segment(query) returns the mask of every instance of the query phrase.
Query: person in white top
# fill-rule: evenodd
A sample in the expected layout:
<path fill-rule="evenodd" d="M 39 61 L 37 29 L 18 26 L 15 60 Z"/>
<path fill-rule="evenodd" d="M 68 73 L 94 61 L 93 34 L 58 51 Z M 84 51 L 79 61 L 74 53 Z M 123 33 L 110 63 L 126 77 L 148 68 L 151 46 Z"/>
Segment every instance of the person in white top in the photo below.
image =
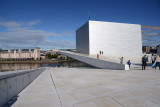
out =
<path fill-rule="evenodd" d="M 158 54 L 156 58 L 156 63 L 155 68 L 155 70 L 158 65 L 159 67 L 159 71 L 160 69 L 160 58 Z"/>

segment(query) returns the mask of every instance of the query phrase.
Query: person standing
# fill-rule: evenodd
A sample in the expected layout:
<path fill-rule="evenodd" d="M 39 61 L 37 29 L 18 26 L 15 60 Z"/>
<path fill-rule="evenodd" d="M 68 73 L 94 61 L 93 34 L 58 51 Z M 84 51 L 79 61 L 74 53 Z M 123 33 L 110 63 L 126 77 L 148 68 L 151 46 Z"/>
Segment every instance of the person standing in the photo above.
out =
<path fill-rule="evenodd" d="M 154 55 L 154 61 L 156 61 L 156 55 Z"/>
<path fill-rule="evenodd" d="M 146 56 L 146 62 L 148 62 L 148 56 Z"/>
<path fill-rule="evenodd" d="M 156 63 L 155 68 L 155 70 L 158 65 L 159 67 L 159 71 L 160 69 L 160 58 L 158 54 L 156 58 Z"/>
<path fill-rule="evenodd" d="M 123 57 L 120 58 L 120 63 L 123 64 Z"/>
<path fill-rule="evenodd" d="M 129 69 L 131 64 L 130 60 L 126 63 L 129 65 Z"/>
<path fill-rule="evenodd" d="M 147 59 L 145 54 L 142 58 L 142 71 L 144 69 L 145 70 Z"/>
<path fill-rule="evenodd" d="M 155 61 L 155 57 L 153 53 L 151 56 L 151 60 L 152 66 Z"/>
<path fill-rule="evenodd" d="M 101 52 L 100 50 L 100 54 L 101 56 Z"/>
<path fill-rule="evenodd" d="M 103 56 L 103 52 L 102 50 L 102 54 Z"/>

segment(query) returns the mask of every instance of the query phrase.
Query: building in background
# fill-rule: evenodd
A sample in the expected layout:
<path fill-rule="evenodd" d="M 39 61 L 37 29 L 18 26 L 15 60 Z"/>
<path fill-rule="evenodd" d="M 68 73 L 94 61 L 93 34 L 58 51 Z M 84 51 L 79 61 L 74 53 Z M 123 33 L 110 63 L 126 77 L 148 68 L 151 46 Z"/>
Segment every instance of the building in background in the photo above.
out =
<path fill-rule="evenodd" d="M 153 54 L 151 53 L 156 54 L 157 52 L 157 51 L 156 47 L 151 46 L 153 47 L 147 46 L 142 46 L 142 50 L 144 54 Z"/>
<path fill-rule="evenodd" d="M 160 57 L 160 47 L 158 47 L 157 49 L 157 53 Z"/>
<path fill-rule="evenodd" d="M 159 55 L 160 57 L 160 45 L 157 45 L 156 49 L 157 47 L 157 55 Z"/>
<path fill-rule="evenodd" d="M 54 55 L 54 54 L 58 54 L 58 51 L 60 51 L 55 48 L 54 47 L 50 53 Z"/>
<path fill-rule="evenodd" d="M 142 51 L 141 26 L 136 24 L 116 23 L 111 22 L 93 21 L 88 21 L 88 22 L 81 26 L 76 32 L 76 51 L 85 54 L 94 55 L 94 56 L 101 51 L 103 51 L 103 55 L 109 58 L 115 58 L 116 56 L 117 60 L 119 60 L 118 58 L 123 56 L 126 61 L 129 60 L 130 60 L 133 62 L 139 62 L 141 61 Z"/>
<path fill-rule="evenodd" d="M 148 46 L 144 46 L 142 47 L 143 53 L 149 53 L 151 48 Z"/>
<path fill-rule="evenodd" d="M 6 50 L 2 50 L 1 48 L 0 55 L 0 60 L 11 59 L 19 60 L 20 59 L 33 59 L 37 60 L 40 59 L 40 48 L 36 47 L 35 49 L 20 49 Z"/>
<path fill-rule="evenodd" d="M 150 47 L 150 53 L 156 54 L 157 52 L 157 51 L 156 47 L 152 47 L 154 46 Z"/>

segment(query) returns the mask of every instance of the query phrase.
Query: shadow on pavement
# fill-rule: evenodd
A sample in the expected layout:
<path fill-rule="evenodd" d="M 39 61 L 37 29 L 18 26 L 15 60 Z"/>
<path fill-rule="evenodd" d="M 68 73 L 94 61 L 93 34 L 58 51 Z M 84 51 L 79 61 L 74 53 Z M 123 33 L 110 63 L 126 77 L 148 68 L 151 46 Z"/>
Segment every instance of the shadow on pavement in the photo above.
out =
<path fill-rule="evenodd" d="M 11 105 L 12 105 L 18 100 L 16 99 L 20 96 L 15 96 L 15 97 L 8 102 L 8 103 L 3 106 L 4 107 L 11 107 Z"/>

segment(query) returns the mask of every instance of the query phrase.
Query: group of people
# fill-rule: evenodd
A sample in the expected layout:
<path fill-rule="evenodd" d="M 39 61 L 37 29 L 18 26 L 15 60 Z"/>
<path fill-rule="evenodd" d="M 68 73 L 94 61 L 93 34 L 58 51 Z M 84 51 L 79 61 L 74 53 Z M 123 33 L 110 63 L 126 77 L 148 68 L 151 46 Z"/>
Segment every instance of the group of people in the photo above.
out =
<path fill-rule="evenodd" d="M 157 55 L 152 54 L 151 59 L 152 67 L 156 69 L 157 67 L 158 65 L 159 67 L 159 71 L 160 69 L 160 59 L 159 55 L 155 56 Z M 145 70 L 146 64 L 147 66 L 148 58 L 145 54 L 142 58 L 142 70 Z"/>
<path fill-rule="evenodd" d="M 160 71 L 160 56 L 159 55 L 155 56 L 157 55 L 152 54 L 151 58 L 152 68 L 155 68 L 156 69 L 158 65 Z M 149 56 L 144 55 L 142 58 L 142 70 L 146 70 L 145 69 L 147 65 L 148 60 L 149 62 L 148 57 Z M 129 59 L 127 63 L 129 65 L 129 69 L 131 65 L 131 61 Z M 120 63 L 123 64 L 123 57 L 120 58 Z"/>
<path fill-rule="evenodd" d="M 129 59 L 127 63 L 130 69 L 131 63 L 131 61 Z M 120 60 L 120 64 L 123 64 L 123 57 L 121 57 Z"/>
<path fill-rule="evenodd" d="M 97 53 L 97 59 L 99 59 L 99 57 L 100 55 L 103 55 L 103 51 L 99 51 L 99 53 Z M 99 54 L 100 53 L 100 54 Z"/>
<path fill-rule="evenodd" d="M 159 55 L 156 56 L 156 55 L 152 54 L 152 56 L 151 56 L 151 63 L 152 63 L 152 67 L 156 69 L 157 68 L 157 65 L 159 67 L 159 70 L 160 70 L 160 56 Z M 149 60 L 148 60 L 148 56 L 145 55 L 142 57 L 142 70 L 145 70 L 146 67 L 147 66 L 147 63 Z M 99 57 L 100 55 L 103 55 L 103 51 L 99 51 L 99 53 L 97 53 L 97 59 L 99 59 Z M 129 69 L 131 65 L 131 61 L 129 59 L 127 63 L 129 65 Z M 120 58 L 120 63 L 123 64 L 123 57 Z M 101 53 L 99 54 L 99 53 Z"/>

